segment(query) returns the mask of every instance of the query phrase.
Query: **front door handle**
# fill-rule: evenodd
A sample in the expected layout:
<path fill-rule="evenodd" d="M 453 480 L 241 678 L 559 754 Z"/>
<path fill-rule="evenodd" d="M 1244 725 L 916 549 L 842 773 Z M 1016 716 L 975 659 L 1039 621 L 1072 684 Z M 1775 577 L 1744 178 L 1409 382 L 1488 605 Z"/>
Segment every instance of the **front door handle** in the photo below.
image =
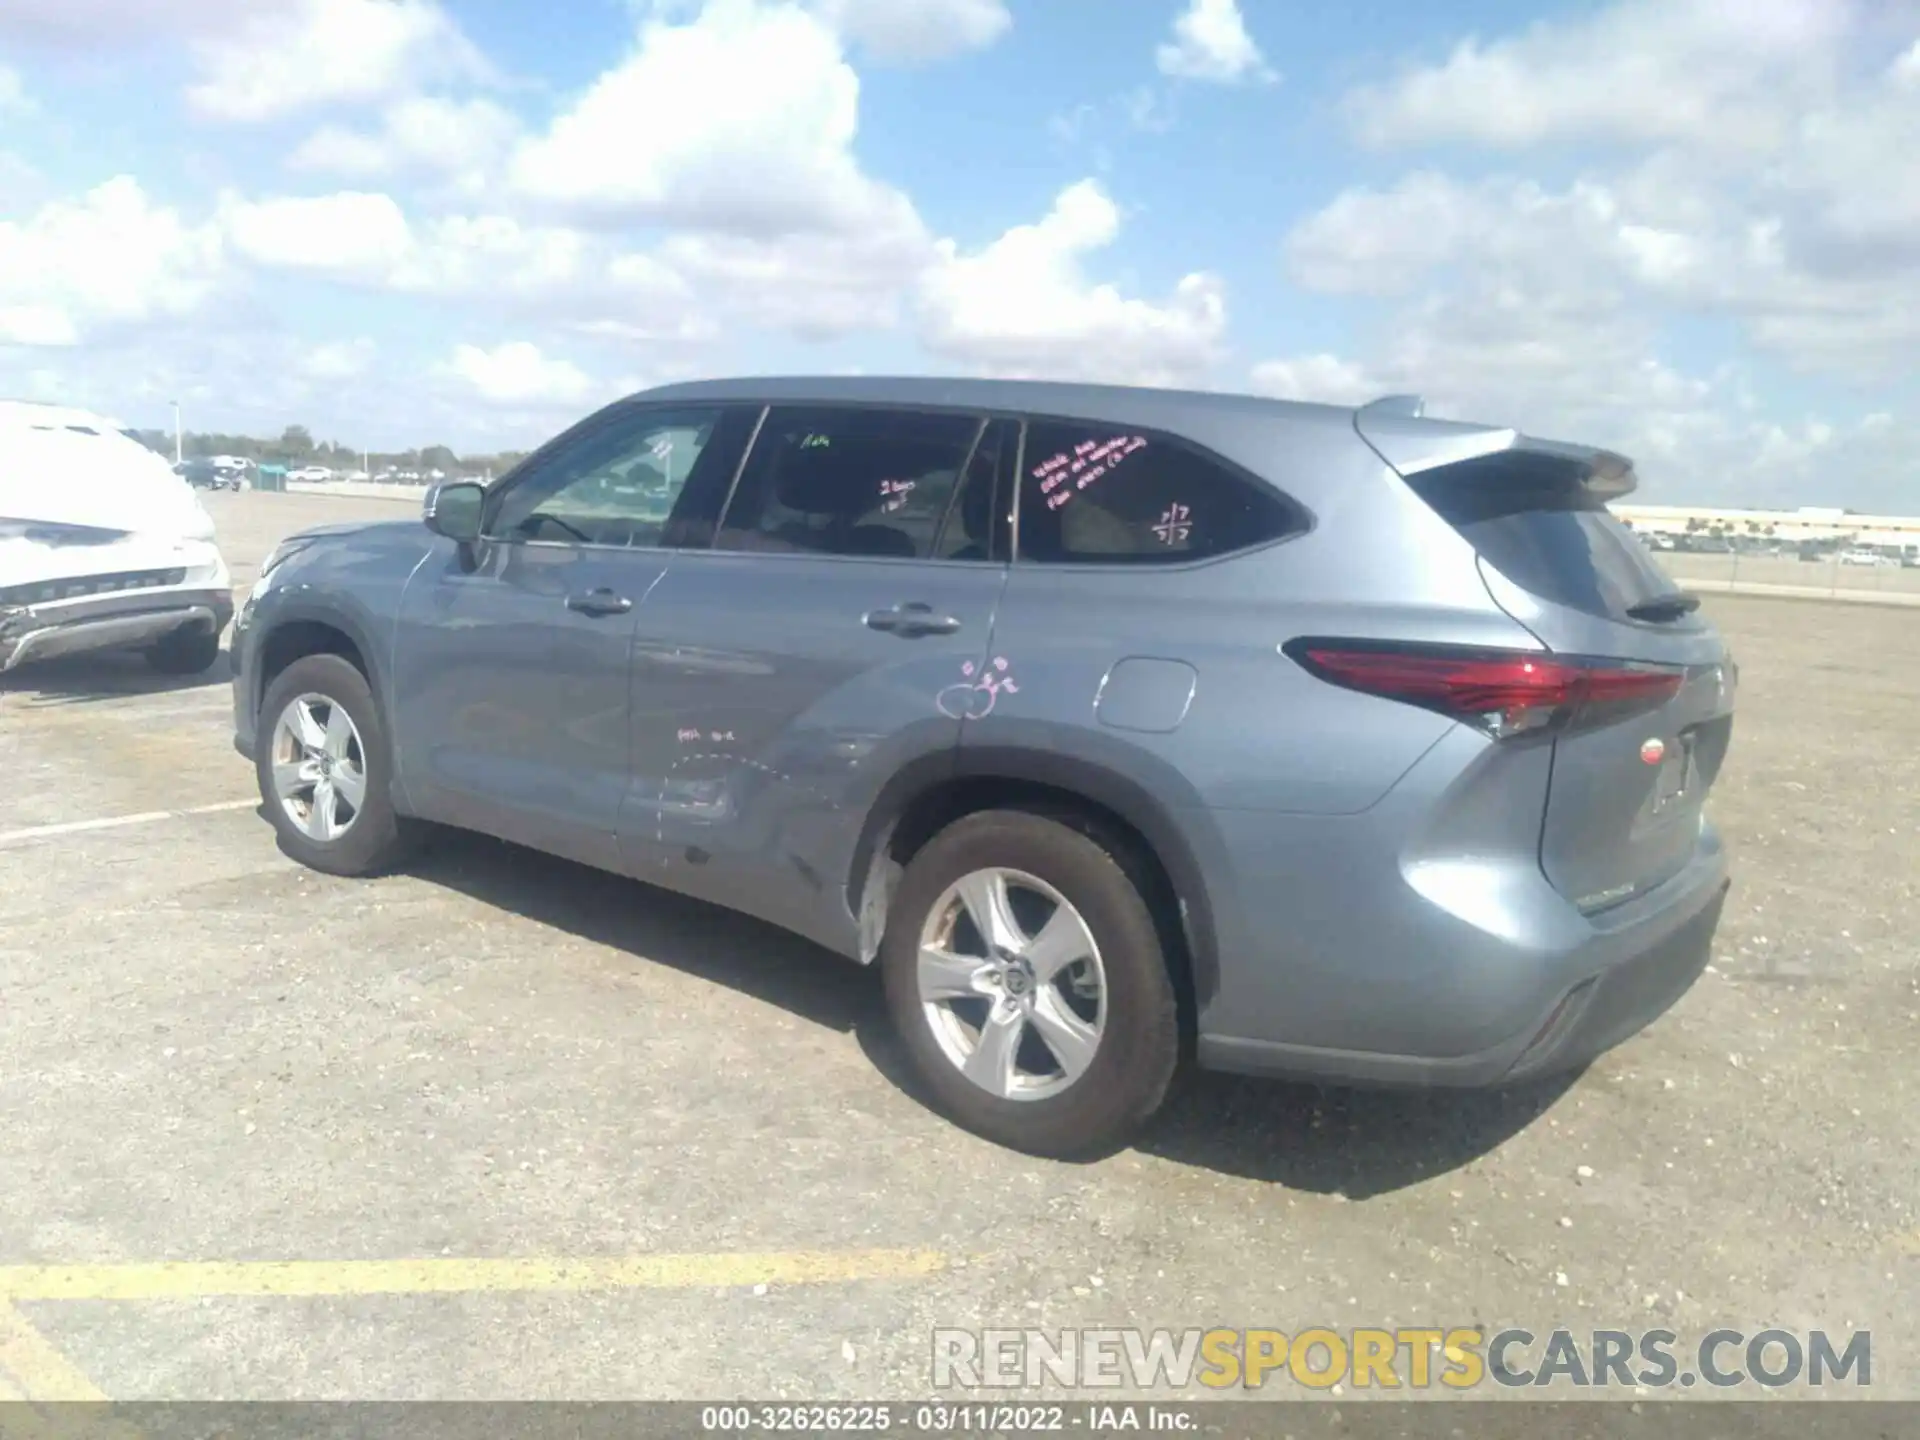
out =
<path fill-rule="evenodd" d="M 961 620 L 951 615 L 936 615 L 931 606 L 921 602 L 906 602 L 890 608 L 871 611 L 864 618 L 864 623 L 874 630 L 910 637 L 937 634 L 953 634 L 961 628 Z"/>
<path fill-rule="evenodd" d="M 596 618 L 628 613 L 632 608 L 633 602 L 629 598 L 603 587 L 569 596 L 566 602 L 567 608 L 581 614 Z"/>

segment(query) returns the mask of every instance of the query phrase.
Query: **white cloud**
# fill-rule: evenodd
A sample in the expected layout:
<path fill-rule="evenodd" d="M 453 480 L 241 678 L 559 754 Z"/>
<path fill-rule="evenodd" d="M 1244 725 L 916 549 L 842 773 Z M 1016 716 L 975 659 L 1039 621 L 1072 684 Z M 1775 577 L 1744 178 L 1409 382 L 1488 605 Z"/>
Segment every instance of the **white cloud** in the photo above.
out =
<path fill-rule="evenodd" d="M 1362 365 L 1322 352 L 1289 359 L 1264 361 L 1254 366 L 1250 376 L 1253 391 L 1281 399 L 1339 405 L 1359 405 L 1388 392 Z"/>
<path fill-rule="evenodd" d="M 421 226 L 402 264 L 396 267 L 391 278 L 397 288 L 455 295 L 479 295 L 487 292 L 547 295 L 583 280 L 594 270 L 596 248 L 580 233 L 562 228 L 527 226 L 510 217 L 495 215 L 447 215 Z"/>
<path fill-rule="evenodd" d="M 1799 119 L 1794 142 L 1774 158 L 1759 196 L 1783 223 L 1784 242 L 1796 260 L 1830 279 L 1913 274 L 1920 266 L 1920 162 L 1920 87 L 1890 73 L 1876 84 L 1862 84 Z"/>
<path fill-rule="evenodd" d="M 238 254 L 264 268 L 299 271 L 372 287 L 455 296 L 516 293 L 544 294 L 586 277 L 591 265 L 589 240 L 576 231 L 525 226 L 510 217 L 447 215 L 416 226 L 393 197 L 381 192 L 344 191 L 321 196 L 226 200 L 220 216 Z"/>
<path fill-rule="evenodd" d="M 199 37 L 232 27 L 248 15 L 288 7 L 294 0 L 170 0 L 163 5 L 150 0 L 7 0 L 0 8 L 0 38 L 36 45 L 73 46 L 94 50 L 142 44 L 157 38 Z"/>
<path fill-rule="evenodd" d="M 1425 282 L 1432 268 L 1446 263 L 1483 238 L 1499 239 L 1499 216 L 1485 198 L 1441 173 L 1423 172 L 1406 177 L 1391 189 L 1351 188 L 1295 226 L 1286 240 L 1286 258 L 1294 280 L 1305 287 L 1322 293 L 1384 295 L 1404 293 Z M 1513 186 L 1502 183 L 1497 188 L 1512 194 Z"/>
<path fill-rule="evenodd" d="M 920 224 L 907 197 L 863 175 L 851 150 L 857 127 L 859 82 L 831 28 L 796 4 L 738 0 L 713 0 L 690 24 L 647 21 L 636 53 L 600 78 L 542 135 L 522 142 L 511 166 L 513 184 L 525 195 L 596 218 L 661 221 L 691 228 L 770 237 L 808 231 L 839 233 L 911 232 Z"/>
<path fill-rule="evenodd" d="M 495 403 L 541 407 L 578 406 L 595 392 L 595 384 L 585 371 L 568 360 L 547 356 L 531 342 L 514 341 L 488 349 L 469 344 L 456 346 L 447 369 L 482 398 Z"/>
<path fill-rule="evenodd" d="M 357 378 L 369 368 L 378 353 L 378 347 L 370 338 L 360 337 L 352 340 L 320 343 L 307 350 L 300 358 L 300 370 L 306 377 L 323 382 L 341 382 Z"/>
<path fill-rule="evenodd" d="M 1810 86 L 1822 81 L 1822 60 L 1858 10 L 1854 0 L 1625 0 L 1577 19 L 1540 22 L 1521 35 L 1488 43 L 1467 39 L 1440 65 L 1414 69 L 1393 82 L 1364 88 L 1348 97 L 1347 110 L 1361 138 L 1375 144 L 1429 144 L 1460 140 L 1513 148 L 1562 139 L 1606 138 L 1642 142 L 1679 138 L 1760 154 L 1786 136 Z"/>
<path fill-rule="evenodd" d="M 1920 40 L 1916 40 L 1913 44 L 1895 63 L 1890 73 L 1895 82 L 1910 85 L 1920 85 Z"/>
<path fill-rule="evenodd" d="M 1214 362 L 1226 326 L 1224 290 L 1218 278 L 1201 273 L 1187 275 L 1163 303 L 1128 297 L 1112 285 L 1091 283 L 1082 272 L 1083 257 L 1112 243 L 1121 228 L 1118 208 L 1097 183 L 1088 179 L 1061 191 L 1048 215 L 1036 224 L 1013 228 L 976 254 L 962 253 L 952 241 L 942 241 L 937 262 L 923 280 L 919 294 L 922 342 L 932 351 L 999 374 L 1176 384 L 1201 377 Z"/>
<path fill-rule="evenodd" d="M 478 191 L 507 152 L 520 127 L 512 112 L 489 100 L 412 97 L 395 102 L 384 111 L 377 131 L 366 131 L 335 125 L 323 127 L 298 147 L 288 161 L 293 168 L 366 178 L 413 173 L 439 174 L 453 177 L 468 188 Z"/>
<path fill-rule="evenodd" d="M 990 46 L 1010 29 L 1013 21 L 1003 0 L 816 0 L 819 13 L 835 30 L 879 61 L 904 64 L 923 63 Z"/>
<path fill-rule="evenodd" d="M 670 237 L 659 249 L 659 260 L 701 291 L 704 308 L 753 326 L 785 331 L 805 339 L 826 340 L 860 331 L 890 329 L 899 320 L 901 299 L 937 254 L 932 242 L 917 228 L 864 235 L 797 235 L 774 241 L 742 236 L 686 234 Z"/>
<path fill-rule="evenodd" d="M 1799 109 L 1778 121 L 1767 153 L 1731 145 L 1715 128 L 1754 96 L 1773 104 L 1762 81 L 1781 65 L 1769 44 L 1747 47 L 1754 83 L 1736 84 L 1724 68 L 1697 134 L 1666 112 L 1637 140 L 1622 116 L 1563 105 L 1541 127 L 1587 125 L 1567 137 L 1634 143 L 1609 162 L 1603 150 L 1585 176 L 1554 188 L 1508 174 L 1470 180 L 1422 170 L 1384 188 L 1352 188 L 1298 224 L 1286 239 L 1286 264 L 1295 283 L 1320 292 L 1386 299 L 1366 340 L 1348 354 L 1282 355 L 1254 367 L 1252 384 L 1268 393 L 1350 401 L 1397 390 L 1427 394 L 1435 413 L 1521 425 L 1537 432 L 1613 445 L 1638 459 L 1651 489 L 1666 498 L 1793 504 L 1840 493 L 1843 504 L 1913 508 L 1911 457 L 1841 413 L 1788 419 L 1756 399 L 1744 363 L 1683 370 L 1668 358 L 1675 321 L 1691 315 L 1729 320 L 1763 361 L 1846 376 L 1870 387 L 1902 384 L 1920 351 L 1920 178 L 1908 159 L 1920 145 L 1920 100 L 1859 30 L 1812 46 L 1782 86 Z M 1622 24 L 1667 24 L 1632 0 L 1597 15 L 1590 24 L 1619 39 Z M 1560 33 L 1539 26 L 1526 37 L 1483 48 L 1536 47 L 1528 64 L 1546 65 L 1545 42 Z M 1637 50 L 1622 39 L 1593 64 L 1604 69 L 1624 49 L 1651 63 L 1651 35 Z M 1471 129 L 1455 136 L 1501 145 L 1521 130 L 1479 134 Z M 1755 12 L 1774 40 L 1786 6 Z M 1691 0 L 1682 9 L 1698 23 L 1706 10 Z M 1910 445 L 1917 427 L 1891 427 Z"/>
<path fill-rule="evenodd" d="M 341 192 L 320 197 L 226 198 L 217 217 L 237 255 L 263 270 L 291 272 L 384 293 L 484 306 L 496 314 L 608 338 L 695 341 L 711 334 L 699 317 L 718 302 L 715 297 L 696 297 L 687 275 L 661 256 L 622 250 L 613 238 L 560 227 L 529 225 L 504 214 L 447 214 L 415 222 L 387 193 Z M 712 277 L 737 281 L 733 288 L 751 294 L 750 277 Z"/>
<path fill-rule="evenodd" d="M 376 281 L 393 276 L 412 254 L 413 238 L 407 217 L 391 196 L 375 192 L 342 192 L 324 196 L 261 199 L 256 201 L 228 200 L 221 217 L 236 251 L 250 261 L 269 268 L 301 271 L 335 278 Z"/>
<path fill-rule="evenodd" d="M 1174 39 L 1157 47 L 1156 62 L 1161 72 L 1173 77 L 1217 83 L 1236 83 L 1249 80 L 1270 81 L 1278 78 L 1247 31 L 1237 0 L 1192 0 L 1174 20 Z"/>
<path fill-rule="evenodd" d="M 175 210 L 153 203 L 134 178 L 121 175 L 74 199 L 51 202 L 22 222 L 0 222 L 0 342 L 32 346 L 62 346 L 84 343 L 112 329 L 138 326 L 184 316 L 201 306 L 220 283 L 225 267 L 221 239 L 215 227 L 188 225 Z"/>
<path fill-rule="evenodd" d="M 1638 157 L 1623 159 L 1556 190 L 1509 176 L 1465 182 L 1434 172 L 1415 172 L 1387 189 L 1351 189 L 1297 225 L 1286 240 L 1287 265 L 1295 282 L 1324 293 L 1405 296 L 1426 288 L 1439 299 L 1479 292 L 1518 299 L 1551 315 L 1577 297 L 1583 311 L 1618 307 L 1653 333 L 1680 314 L 1717 314 L 1740 326 L 1750 344 L 1793 367 L 1884 380 L 1912 373 L 1912 356 L 1920 351 L 1920 166 L 1920 87 L 1907 86 L 1885 59 L 1862 54 L 1863 30 L 1811 54 L 1795 81 L 1802 108 L 1765 155 L 1727 149 L 1717 134 L 1652 138 Z M 1618 28 L 1628 17 L 1650 24 L 1637 3 L 1600 13 L 1593 25 Z"/>
<path fill-rule="evenodd" d="M 18 72 L 4 64 L 0 64 L 0 114 L 11 112 L 21 113 L 29 111 L 34 107 Z"/>
<path fill-rule="evenodd" d="M 413 89 L 430 80 L 475 77 L 487 73 L 484 60 L 436 0 L 297 0 L 297 4 L 265 7 L 234 28 L 194 43 L 199 79 L 186 93 L 190 105 L 203 116 L 226 121 L 267 121 L 328 104 L 367 103 Z"/>

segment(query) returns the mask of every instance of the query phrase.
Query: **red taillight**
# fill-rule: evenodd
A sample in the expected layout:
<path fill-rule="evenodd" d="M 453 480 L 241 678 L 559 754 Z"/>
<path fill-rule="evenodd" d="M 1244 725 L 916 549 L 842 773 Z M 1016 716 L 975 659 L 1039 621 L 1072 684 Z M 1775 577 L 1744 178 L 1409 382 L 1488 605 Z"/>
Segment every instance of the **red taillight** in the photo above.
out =
<path fill-rule="evenodd" d="M 1605 723 L 1658 707 L 1677 695 L 1685 679 L 1683 670 L 1524 652 L 1468 650 L 1451 647 L 1301 639 L 1284 647 L 1287 654 L 1323 680 L 1351 689 L 1420 706 L 1478 726 L 1496 737 Z"/>

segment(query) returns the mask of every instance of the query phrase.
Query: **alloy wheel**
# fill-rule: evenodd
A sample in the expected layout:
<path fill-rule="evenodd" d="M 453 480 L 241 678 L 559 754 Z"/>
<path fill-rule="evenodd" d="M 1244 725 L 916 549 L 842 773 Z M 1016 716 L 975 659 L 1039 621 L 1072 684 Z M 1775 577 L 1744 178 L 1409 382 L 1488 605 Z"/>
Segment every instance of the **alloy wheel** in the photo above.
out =
<path fill-rule="evenodd" d="M 1082 914 L 1051 885 L 1025 872 L 998 867 L 971 872 L 950 886 L 932 908 L 921 930 L 917 960 L 918 991 L 924 1015 L 942 1052 L 972 1083 L 1005 1100 L 1030 1101 L 1058 1095 L 1085 1074 L 1098 1051 L 1107 1016 L 1107 983 L 1098 946 Z"/>
<path fill-rule="evenodd" d="M 273 730 L 271 761 L 273 788 L 285 814 L 304 835 L 322 844 L 338 840 L 354 826 L 365 803 L 367 783 L 366 751 L 360 735 L 345 707 L 323 695 L 311 693 L 298 696 L 284 707 Z"/>

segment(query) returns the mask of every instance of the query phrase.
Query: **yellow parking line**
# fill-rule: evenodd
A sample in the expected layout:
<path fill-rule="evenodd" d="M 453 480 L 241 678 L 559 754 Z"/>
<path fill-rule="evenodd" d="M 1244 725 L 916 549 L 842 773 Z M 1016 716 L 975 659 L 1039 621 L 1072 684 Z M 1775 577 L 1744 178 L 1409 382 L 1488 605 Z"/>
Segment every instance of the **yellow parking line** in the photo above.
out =
<path fill-rule="evenodd" d="M 0 1300 L 0 1400 L 44 1402 L 73 1401 L 100 1403 L 108 1398 L 13 1307 Z"/>
<path fill-rule="evenodd" d="M 679 1254 L 594 1258 L 441 1258 L 349 1261 L 186 1262 L 28 1266 L 0 1266 L 0 1300 L 150 1300 L 248 1296 L 332 1296 L 496 1292 L 555 1292 L 815 1284 L 911 1278 L 940 1272 L 953 1262 L 941 1252 L 907 1249 L 865 1251 Z"/>

